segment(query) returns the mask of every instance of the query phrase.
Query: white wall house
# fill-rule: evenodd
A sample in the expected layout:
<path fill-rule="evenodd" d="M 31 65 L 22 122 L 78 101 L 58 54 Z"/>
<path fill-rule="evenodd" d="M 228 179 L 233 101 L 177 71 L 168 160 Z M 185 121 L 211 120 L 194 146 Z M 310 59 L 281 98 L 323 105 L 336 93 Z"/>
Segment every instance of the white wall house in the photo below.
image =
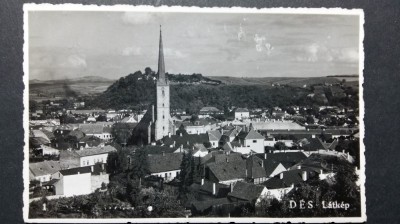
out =
<path fill-rule="evenodd" d="M 81 167 L 86 166 L 90 166 L 94 165 L 98 163 L 105 163 L 107 162 L 108 154 L 112 152 L 115 152 L 116 150 L 113 146 L 107 145 L 103 147 L 84 148 L 80 150 L 75 151 L 76 155 L 77 153 L 79 158 L 79 163 Z"/>
<path fill-rule="evenodd" d="M 248 109 L 244 108 L 237 108 L 235 111 L 235 120 L 239 120 L 246 119 L 250 117 L 250 113 Z"/>
<path fill-rule="evenodd" d="M 180 169 L 178 170 L 173 170 L 164 172 L 152 173 L 150 174 L 153 176 L 157 176 L 163 178 L 165 182 L 167 182 L 171 181 L 179 175 L 180 171 Z"/>
<path fill-rule="evenodd" d="M 90 167 L 87 168 L 89 169 L 75 168 L 67 170 L 62 170 L 57 172 L 52 175 L 52 179 L 58 179 L 58 181 L 54 183 L 55 191 L 55 195 L 62 195 L 68 197 L 76 195 L 83 195 L 92 193 L 91 182 L 91 174 Z"/>
<path fill-rule="evenodd" d="M 105 171 L 104 164 L 100 165 L 100 164 L 95 166 L 81 167 L 73 168 L 71 169 L 61 170 L 51 175 L 52 180 L 56 195 L 61 195 L 67 197 L 78 195 L 83 195 L 93 193 L 96 189 L 101 188 L 102 184 L 109 184 L 109 175 Z"/>
<path fill-rule="evenodd" d="M 294 188 L 294 187 L 293 183 L 292 185 L 288 187 L 284 187 L 276 189 L 267 189 L 266 197 L 269 198 L 275 198 L 280 201 L 282 198 Z"/>

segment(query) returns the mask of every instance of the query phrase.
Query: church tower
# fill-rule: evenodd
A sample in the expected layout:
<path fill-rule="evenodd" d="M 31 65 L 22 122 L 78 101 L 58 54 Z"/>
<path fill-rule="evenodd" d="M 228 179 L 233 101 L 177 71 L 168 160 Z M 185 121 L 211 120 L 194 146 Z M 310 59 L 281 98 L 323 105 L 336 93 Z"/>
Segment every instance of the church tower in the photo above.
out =
<path fill-rule="evenodd" d="M 155 141 L 159 140 L 168 135 L 170 131 L 170 95 L 169 82 L 165 75 L 165 67 L 163 49 L 162 35 L 161 30 L 161 25 L 160 28 L 159 52 L 158 67 L 156 87 L 156 109 L 155 132 Z"/>

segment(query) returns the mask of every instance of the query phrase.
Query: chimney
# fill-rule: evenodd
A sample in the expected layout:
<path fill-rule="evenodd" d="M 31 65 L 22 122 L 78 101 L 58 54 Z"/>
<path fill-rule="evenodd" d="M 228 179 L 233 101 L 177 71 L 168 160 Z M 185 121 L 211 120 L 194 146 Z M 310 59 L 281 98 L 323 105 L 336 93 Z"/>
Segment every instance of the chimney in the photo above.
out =
<path fill-rule="evenodd" d="M 103 162 L 101 165 L 103 172 L 105 169 L 104 163 Z"/>
<path fill-rule="evenodd" d="M 297 169 L 301 169 L 301 165 L 299 165 L 298 164 Z"/>
<path fill-rule="evenodd" d="M 171 134 L 172 133 L 168 132 L 168 137 L 171 138 Z"/>
<path fill-rule="evenodd" d="M 262 159 L 261 163 L 261 167 L 264 167 L 264 161 Z"/>
<path fill-rule="evenodd" d="M 173 145 L 174 148 L 176 143 L 176 142 L 174 140 Z"/>
<path fill-rule="evenodd" d="M 80 173 L 78 170 L 77 174 L 79 175 Z"/>
<path fill-rule="evenodd" d="M 213 195 L 216 195 L 216 185 L 217 184 L 213 183 Z"/>
<path fill-rule="evenodd" d="M 284 172 L 280 173 L 280 179 L 283 179 L 283 173 Z"/>
<path fill-rule="evenodd" d="M 312 138 L 315 138 L 315 134 L 314 135 L 313 133 Z"/>
<path fill-rule="evenodd" d="M 230 192 L 233 192 L 234 187 L 232 182 L 230 185 Z"/>
<path fill-rule="evenodd" d="M 227 155 L 226 160 L 226 162 L 229 163 L 229 160 Z"/>
<path fill-rule="evenodd" d="M 302 179 L 303 181 L 307 181 L 307 172 L 306 171 L 302 171 Z"/>
<path fill-rule="evenodd" d="M 323 174 L 323 170 L 321 168 L 320 173 L 321 174 Z"/>
<path fill-rule="evenodd" d="M 343 155 L 345 152 L 345 150 L 342 150 Z"/>
<path fill-rule="evenodd" d="M 248 171 L 246 167 L 245 174 L 246 179 L 248 176 Z"/>
<path fill-rule="evenodd" d="M 266 161 L 267 157 L 267 153 L 264 153 L 264 158 Z"/>
<path fill-rule="evenodd" d="M 165 151 L 162 151 L 162 155 L 165 156 Z"/>
<path fill-rule="evenodd" d="M 182 137 L 182 132 L 180 132 L 180 137 Z"/>
<path fill-rule="evenodd" d="M 202 178 L 201 181 L 201 185 L 204 185 L 204 178 Z"/>

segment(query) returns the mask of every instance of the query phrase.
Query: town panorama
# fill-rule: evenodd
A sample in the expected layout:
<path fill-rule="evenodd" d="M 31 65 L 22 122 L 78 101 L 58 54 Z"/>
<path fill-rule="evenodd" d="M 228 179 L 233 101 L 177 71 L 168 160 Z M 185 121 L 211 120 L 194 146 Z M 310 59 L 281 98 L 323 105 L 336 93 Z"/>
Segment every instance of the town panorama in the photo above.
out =
<path fill-rule="evenodd" d="M 157 24 L 151 35 L 158 40 L 151 45 L 157 46 L 157 56 L 144 58 L 150 66 L 113 79 L 92 75 L 55 79 L 30 77 L 29 82 L 29 154 L 29 208 L 28 219 L 82 219 L 137 218 L 254 217 L 263 218 L 312 217 L 361 217 L 362 208 L 360 181 L 360 145 L 359 74 L 322 73 L 318 76 L 269 77 L 268 73 L 261 77 L 200 74 L 196 69 L 187 74 L 168 72 L 169 64 L 176 66 L 171 57 L 171 34 L 163 28 L 172 24 Z M 272 46 L 256 34 L 251 40 L 257 43 L 255 51 L 267 51 L 272 55 L 278 46 Z M 82 61 L 75 57 L 70 60 L 75 65 L 82 65 Z M 238 36 L 239 41 L 246 36 L 241 36 L 244 25 L 240 24 Z M 318 63 L 317 58 L 307 58 L 307 63 Z M 125 53 L 130 55 L 141 52 L 131 49 Z"/>

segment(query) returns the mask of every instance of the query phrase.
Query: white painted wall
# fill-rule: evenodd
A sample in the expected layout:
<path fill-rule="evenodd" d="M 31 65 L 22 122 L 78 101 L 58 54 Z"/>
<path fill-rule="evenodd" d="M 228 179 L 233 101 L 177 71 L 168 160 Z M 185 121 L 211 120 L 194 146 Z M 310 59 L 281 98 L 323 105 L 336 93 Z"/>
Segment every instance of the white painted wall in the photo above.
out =
<path fill-rule="evenodd" d="M 163 178 L 165 182 L 167 182 L 171 181 L 179 175 L 180 171 L 181 170 L 173 170 L 171 171 L 155 173 L 150 174 L 153 176 L 157 176 Z"/>
<path fill-rule="evenodd" d="M 95 164 L 100 162 L 103 163 L 107 163 L 108 153 L 103 153 L 105 154 L 100 154 L 96 155 L 81 157 L 80 160 L 80 165 L 81 167 L 95 165 Z"/>
<path fill-rule="evenodd" d="M 67 197 L 75 195 L 83 195 L 92 193 L 91 184 L 91 173 L 86 173 L 82 174 L 64 176 L 62 177 L 63 181 L 63 195 Z"/>
<path fill-rule="evenodd" d="M 251 149 L 257 153 L 263 153 L 265 152 L 264 147 L 264 140 L 262 139 L 246 139 L 244 140 L 244 144 L 246 147 L 250 147 Z"/>

